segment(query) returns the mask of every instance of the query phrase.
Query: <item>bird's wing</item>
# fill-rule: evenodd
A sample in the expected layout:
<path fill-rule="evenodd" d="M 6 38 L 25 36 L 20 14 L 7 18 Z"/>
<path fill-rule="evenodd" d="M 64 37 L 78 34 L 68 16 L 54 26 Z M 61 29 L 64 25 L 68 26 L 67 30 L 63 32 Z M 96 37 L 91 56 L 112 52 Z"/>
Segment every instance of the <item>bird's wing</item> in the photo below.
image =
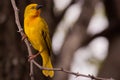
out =
<path fill-rule="evenodd" d="M 42 31 L 42 36 L 45 42 L 46 47 L 49 53 L 50 55 L 52 51 L 52 50 L 50 37 L 48 32 L 46 31 Z"/>

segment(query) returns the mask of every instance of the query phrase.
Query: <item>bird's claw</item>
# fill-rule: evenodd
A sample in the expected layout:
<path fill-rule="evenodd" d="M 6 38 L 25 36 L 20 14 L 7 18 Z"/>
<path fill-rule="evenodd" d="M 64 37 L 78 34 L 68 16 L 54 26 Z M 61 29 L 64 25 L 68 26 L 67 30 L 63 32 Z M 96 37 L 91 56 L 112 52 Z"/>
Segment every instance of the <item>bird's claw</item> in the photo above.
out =
<path fill-rule="evenodd" d="M 22 37 L 21 41 L 22 39 L 22 41 L 26 39 L 28 37 L 24 34 Z"/>
<path fill-rule="evenodd" d="M 37 56 L 35 55 L 31 55 L 29 56 L 28 57 L 28 61 L 34 60 L 33 59 Z"/>
<path fill-rule="evenodd" d="M 30 61 L 37 57 L 39 54 L 40 53 L 36 53 L 38 54 L 32 55 L 27 56 L 29 57 L 28 61 Z"/>

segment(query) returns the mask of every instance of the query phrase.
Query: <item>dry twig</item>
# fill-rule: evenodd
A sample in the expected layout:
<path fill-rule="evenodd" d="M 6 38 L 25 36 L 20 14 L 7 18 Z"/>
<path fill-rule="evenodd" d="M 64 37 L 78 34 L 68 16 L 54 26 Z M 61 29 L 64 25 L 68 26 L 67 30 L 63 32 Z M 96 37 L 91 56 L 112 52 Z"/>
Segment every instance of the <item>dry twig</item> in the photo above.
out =
<path fill-rule="evenodd" d="M 19 10 L 16 5 L 15 0 L 11 0 L 12 5 L 14 10 L 15 16 L 15 20 L 19 31 L 18 32 L 22 35 L 20 36 L 24 36 L 25 35 L 21 26 L 19 19 L 19 15 L 18 14 Z M 29 56 L 33 54 L 32 53 L 29 42 L 27 39 L 24 39 L 24 41 L 26 44 L 28 50 Z M 30 63 L 30 72 L 31 80 L 35 80 L 34 79 L 33 75 L 32 77 L 33 73 L 33 64 L 31 60 Z"/>
<path fill-rule="evenodd" d="M 79 76 L 89 78 L 93 80 L 115 80 L 111 78 L 110 79 L 106 78 L 104 78 L 96 77 L 92 75 L 86 75 L 82 74 L 69 71 L 62 68 L 56 68 L 50 69 L 52 68 L 47 68 L 43 67 L 36 62 L 35 60 L 31 60 L 30 63 L 30 74 L 31 80 L 34 80 L 33 71 L 33 64 L 37 66 L 39 69 L 43 70 L 56 71 L 60 71 L 68 74 L 75 75 L 77 78 Z M 12 5 L 14 10 L 15 16 L 15 20 L 19 31 L 18 31 L 21 35 L 23 37 L 25 35 L 21 26 L 19 19 L 18 13 L 19 11 L 16 5 L 15 0 L 11 0 Z M 26 45 L 28 50 L 29 56 L 32 55 L 32 51 L 30 47 L 29 41 L 26 39 L 28 38 L 24 39 L 24 41 Z"/>
<path fill-rule="evenodd" d="M 33 60 L 32 62 L 40 69 L 44 70 L 55 71 L 59 71 L 69 74 L 77 76 L 75 77 L 80 77 L 78 76 L 89 78 L 93 80 L 115 80 L 111 78 L 110 79 L 108 78 L 104 78 L 96 77 L 92 75 L 86 75 L 82 74 L 69 71 L 62 68 L 52 68 L 54 69 L 47 68 L 40 66 L 37 62 Z"/>

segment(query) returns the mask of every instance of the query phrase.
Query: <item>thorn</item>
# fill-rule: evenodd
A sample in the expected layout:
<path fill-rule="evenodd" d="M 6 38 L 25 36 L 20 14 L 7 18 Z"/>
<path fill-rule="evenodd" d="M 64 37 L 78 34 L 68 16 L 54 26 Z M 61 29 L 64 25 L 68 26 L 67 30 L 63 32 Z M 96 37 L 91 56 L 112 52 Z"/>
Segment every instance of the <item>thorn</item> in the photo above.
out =
<path fill-rule="evenodd" d="M 23 30 L 24 29 L 20 29 L 16 32 L 22 32 Z"/>
<path fill-rule="evenodd" d="M 76 73 L 76 79 L 79 75 L 79 72 Z"/>
<path fill-rule="evenodd" d="M 96 78 L 92 75 L 88 74 L 88 75 L 92 80 Z"/>
<path fill-rule="evenodd" d="M 32 77 L 34 77 L 33 73 L 28 74 Z"/>
<path fill-rule="evenodd" d="M 18 13 L 19 11 L 19 9 L 17 7 L 15 8 Z"/>

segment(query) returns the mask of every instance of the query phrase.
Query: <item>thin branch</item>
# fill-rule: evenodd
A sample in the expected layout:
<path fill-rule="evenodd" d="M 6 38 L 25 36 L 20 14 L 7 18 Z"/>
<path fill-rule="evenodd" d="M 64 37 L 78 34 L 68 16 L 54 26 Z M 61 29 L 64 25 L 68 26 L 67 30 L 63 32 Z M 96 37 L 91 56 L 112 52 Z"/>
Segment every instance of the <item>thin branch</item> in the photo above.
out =
<path fill-rule="evenodd" d="M 96 77 L 92 75 L 86 75 L 82 74 L 69 71 L 62 68 L 46 68 L 39 65 L 36 61 L 32 60 L 32 61 L 39 69 L 44 70 L 55 71 L 59 71 L 69 74 L 77 76 L 75 77 L 80 77 L 78 76 L 89 78 L 93 80 L 115 80 L 111 78 L 110 79 L 108 78 L 104 78 Z"/>
<path fill-rule="evenodd" d="M 75 75 L 77 78 L 79 76 L 89 78 L 93 80 L 115 80 L 111 78 L 111 79 L 104 78 L 96 77 L 92 75 L 86 75 L 82 74 L 69 71 L 62 68 L 51 68 L 53 69 L 49 68 L 46 68 L 39 65 L 35 60 L 31 60 L 30 63 L 30 74 L 31 80 L 34 80 L 33 73 L 33 62 L 39 69 L 43 70 L 56 71 L 60 71 L 68 74 Z M 22 37 L 25 35 L 22 28 L 20 24 L 18 13 L 19 10 L 18 9 L 16 5 L 15 0 L 11 0 L 12 5 L 15 13 L 15 19 L 17 26 L 19 30 L 18 33 L 19 31 Z M 26 39 L 28 38 L 24 39 L 24 41 L 27 47 L 29 55 L 32 55 L 32 51 L 30 47 L 29 41 Z"/>
<path fill-rule="evenodd" d="M 19 31 L 18 32 L 22 35 L 20 36 L 24 36 L 25 35 L 21 26 L 19 19 L 19 15 L 18 14 L 19 10 L 16 5 L 15 0 L 11 0 L 12 5 L 14 10 L 15 16 L 15 20 Z M 24 41 L 26 45 L 28 50 L 29 56 L 32 55 L 32 51 L 30 47 L 29 41 L 26 39 L 24 39 Z M 31 80 L 34 80 L 33 73 L 33 64 L 30 60 L 30 74 Z"/>

